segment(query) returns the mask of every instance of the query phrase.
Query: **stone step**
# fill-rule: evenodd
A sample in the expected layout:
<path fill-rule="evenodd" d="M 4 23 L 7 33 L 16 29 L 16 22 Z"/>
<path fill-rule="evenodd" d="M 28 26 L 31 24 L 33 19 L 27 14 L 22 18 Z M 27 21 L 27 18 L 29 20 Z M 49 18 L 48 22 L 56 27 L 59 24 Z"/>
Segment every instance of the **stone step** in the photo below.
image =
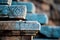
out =
<path fill-rule="evenodd" d="M 40 33 L 41 33 L 47 36 L 48 37 L 59 38 L 60 38 L 60 26 L 41 26 L 41 28 Z"/>
<path fill-rule="evenodd" d="M 20 18 L 25 19 L 26 13 L 27 13 L 27 9 L 25 5 L 14 5 L 10 6 L 6 5 L 0 5 L 0 18 L 4 17 L 2 18 L 6 17 L 11 18 Z"/>
<path fill-rule="evenodd" d="M 35 5 L 31 2 L 14 2 L 13 0 L 12 5 L 26 5 L 27 9 L 27 13 L 35 13 Z"/>
<path fill-rule="evenodd" d="M 40 22 L 39 24 L 37 21 L 0 21 L 0 36 L 8 36 L 6 35 L 11 36 L 16 35 L 14 36 L 18 35 L 16 36 L 23 35 L 36 35 L 37 32 L 38 34 L 38 32 L 41 28 Z M 17 32 L 18 32 L 18 33 L 17 34 Z M 5 33 L 5 34 L 4 35 L 4 33 Z"/>
<path fill-rule="evenodd" d="M 26 18 L 27 21 L 37 21 L 41 24 L 48 24 L 48 18 L 46 14 L 43 14 L 39 13 L 41 14 L 36 13 L 30 14 L 32 13 L 27 13 Z"/>

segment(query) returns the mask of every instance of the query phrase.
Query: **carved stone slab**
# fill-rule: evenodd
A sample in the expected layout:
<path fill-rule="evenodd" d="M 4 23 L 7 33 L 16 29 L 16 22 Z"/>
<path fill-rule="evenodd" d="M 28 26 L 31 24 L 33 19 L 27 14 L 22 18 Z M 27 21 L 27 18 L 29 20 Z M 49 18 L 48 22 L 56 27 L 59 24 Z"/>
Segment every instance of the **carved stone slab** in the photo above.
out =
<path fill-rule="evenodd" d="M 23 22 L 19 21 L 0 21 L 0 30 L 28 30 L 26 31 L 31 30 L 32 31 L 36 30 L 36 31 L 41 29 L 41 25 L 36 21 L 21 21 Z"/>
<path fill-rule="evenodd" d="M 31 13 L 27 13 L 26 17 L 27 21 L 37 21 L 42 24 L 47 24 L 48 22 L 48 18 L 46 14 L 40 14 L 36 13 L 32 14 Z"/>
<path fill-rule="evenodd" d="M 27 13 L 35 13 L 36 9 L 35 11 L 35 5 L 31 2 L 12 2 L 12 5 L 26 5 L 27 9 Z"/>
<path fill-rule="evenodd" d="M 0 0 L 0 3 L 10 4 L 11 6 L 12 0 Z"/>
<path fill-rule="evenodd" d="M 6 5 L 0 5 L 0 18 L 1 16 L 4 17 L 2 16 L 6 17 L 6 16 L 10 18 L 21 18 L 25 19 L 25 18 L 27 11 L 26 6 L 24 5 L 14 5 L 10 6 Z"/>

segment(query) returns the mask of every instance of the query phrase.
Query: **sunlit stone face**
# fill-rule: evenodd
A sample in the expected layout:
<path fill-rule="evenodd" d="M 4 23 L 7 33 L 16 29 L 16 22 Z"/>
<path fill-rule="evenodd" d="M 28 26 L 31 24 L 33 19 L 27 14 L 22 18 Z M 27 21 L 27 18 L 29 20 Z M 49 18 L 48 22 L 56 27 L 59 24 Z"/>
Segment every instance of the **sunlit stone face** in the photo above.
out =
<path fill-rule="evenodd" d="M 12 0 L 8 0 L 8 3 L 11 7 Z"/>

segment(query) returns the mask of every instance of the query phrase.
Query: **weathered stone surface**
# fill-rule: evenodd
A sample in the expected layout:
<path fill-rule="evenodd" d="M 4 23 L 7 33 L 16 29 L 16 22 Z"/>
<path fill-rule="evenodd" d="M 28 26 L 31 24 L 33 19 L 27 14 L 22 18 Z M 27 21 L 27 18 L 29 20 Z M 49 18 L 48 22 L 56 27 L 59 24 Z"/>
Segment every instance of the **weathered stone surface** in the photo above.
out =
<path fill-rule="evenodd" d="M 25 19 L 25 18 L 27 11 L 26 6 L 24 5 L 14 5 L 10 6 L 6 5 L 0 5 L 0 17 L 3 16 L 1 17 L 6 16 L 10 18 L 21 18 Z"/>
<path fill-rule="evenodd" d="M 1 37 L 1 40 L 31 40 L 31 36 L 12 36 L 10 37 Z"/>
<path fill-rule="evenodd" d="M 60 26 L 42 26 L 40 32 L 48 37 L 59 38 L 60 38 Z"/>
<path fill-rule="evenodd" d="M 12 36 L 17 35 L 15 36 L 24 35 L 22 36 L 27 35 L 36 35 L 36 32 L 37 34 L 40 29 L 41 29 L 41 25 L 36 21 L 0 21 L 0 36 L 10 36 L 14 35 Z M 5 34 L 4 35 L 4 33 L 5 33 Z"/>
<path fill-rule="evenodd" d="M 36 9 L 35 11 L 35 5 L 31 2 L 17 2 L 13 1 L 12 4 L 13 5 L 26 5 L 27 9 L 27 13 L 35 13 Z"/>
<path fill-rule="evenodd" d="M 36 30 L 40 30 L 41 26 L 37 21 L 21 21 L 23 22 L 19 21 L 0 21 L 0 30 L 33 30 L 31 31 Z"/>
<path fill-rule="evenodd" d="M 21 37 L 19 36 L 13 36 L 9 37 L 1 37 L 1 40 L 21 40 Z"/>
<path fill-rule="evenodd" d="M 46 14 L 38 13 L 33 13 L 35 14 L 29 13 L 27 13 L 26 17 L 27 21 L 37 21 L 42 24 L 48 24 L 48 18 Z"/>
<path fill-rule="evenodd" d="M 0 0 L 0 3 L 4 4 L 3 3 L 11 5 L 12 1 L 13 0 Z"/>

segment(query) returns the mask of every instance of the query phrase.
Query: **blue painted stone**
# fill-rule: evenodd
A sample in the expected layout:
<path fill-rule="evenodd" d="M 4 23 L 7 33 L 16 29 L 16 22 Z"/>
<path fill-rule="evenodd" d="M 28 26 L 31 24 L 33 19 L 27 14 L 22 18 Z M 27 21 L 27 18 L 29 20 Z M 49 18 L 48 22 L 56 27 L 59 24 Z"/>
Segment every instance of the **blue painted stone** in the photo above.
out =
<path fill-rule="evenodd" d="M 7 15 L 9 15 L 9 17 L 14 18 L 14 17 L 17 18 L 24 18 L 24 20 L 27 12 L 26 6 L 24 5 L 14 5 L 10 6 L 10 8 L 11 12 L 10 10 L 11 13 Z"/>
<path fill-rule="evenodd" d="M 48 22 L 48 18 L 46 14 L 37 14 L 39 13 L 32 14 L 28 13 L 26 16 L 27 21 L 37 21 L 42 24 L 47 24 Z"/>
<path fill-rule="evenodd" d="M 52 39 L 44 38 L 46 39 L 42 38 L 37 39 L 39 38 L 33 39 L 34 40 L 59 40 L 57 39 Z"/>
<path fill-rule="evenodd" d="M 50 32 L 52 32 L 52 28 L 49 27 L 51 26 L 41 26 L 41 28 L 40 32 L 48 37 L 52 37 L 52 33 Z"/>
<path fill-rule="evenodd" d="M 0 3 L 7 3 L 9 1 L 7 0 L 0 0 Z"/>
<path fill-rule="evenodd" d="M 11 6 L 12 0 L 0 0 L 0 3 L 10 4 Z M 0 5 L 2 5 L 0 4 Z"/>
<path fill-rule="evenodd" d="M 12 2 L 12 5 L 26 5 L 27 9 L 27 13 L 35 13 L 35 7 L 33 3 L 29 2 Z"/>
<path fill-rule="evenodd" d="M 37 31 L 41 29 L 41 26 L 39 22 L 35 21 L 0 21 L 0 30 L 25 30 L 29 31 L 30 30 L 35 31 L 33 30 Z M 2 25 L 3 25 L 3 26 L 2 27 Z"/>
<path fill-rule="evenodd" d="M 41 28 L 40 32 L 48 37 L 51 37 L 60 38 L 60 27 L 58 26 L 41 26 Z"/>
<path fill-rule="evenodd" d="M 24 5 L 14 5 L 10 6 L 6 5 L 0 5 L 0 9 L 1 7 L 0 12 L 0 16 L 4 14 L 5 15 L 10 17 L 8 18 L 24 18 L 24 20 L 27 12 L 26 6 Z"/>
<path fill-rule="evenodd" d="M 27 22 L 22 22 L 20 26 L 21 28 L 21 30 L 40 30 L 41 28 L 41 26 L 39 22 L 35 21 L 25 21 Z"/>
<path fill-rule="evenodd" d="M 0 5 L 0 17 L 2 14 L 7 15 L 8 11 L 9 13 L 8 6 L 9 5 Z"/>
<path fill-rule="evenodd" d="M 53 37 L 57 37 L 60 38 L 60 26 L 55 26 L 57 27 L 53 28 L 52 32 L 53 30 Z"/>

